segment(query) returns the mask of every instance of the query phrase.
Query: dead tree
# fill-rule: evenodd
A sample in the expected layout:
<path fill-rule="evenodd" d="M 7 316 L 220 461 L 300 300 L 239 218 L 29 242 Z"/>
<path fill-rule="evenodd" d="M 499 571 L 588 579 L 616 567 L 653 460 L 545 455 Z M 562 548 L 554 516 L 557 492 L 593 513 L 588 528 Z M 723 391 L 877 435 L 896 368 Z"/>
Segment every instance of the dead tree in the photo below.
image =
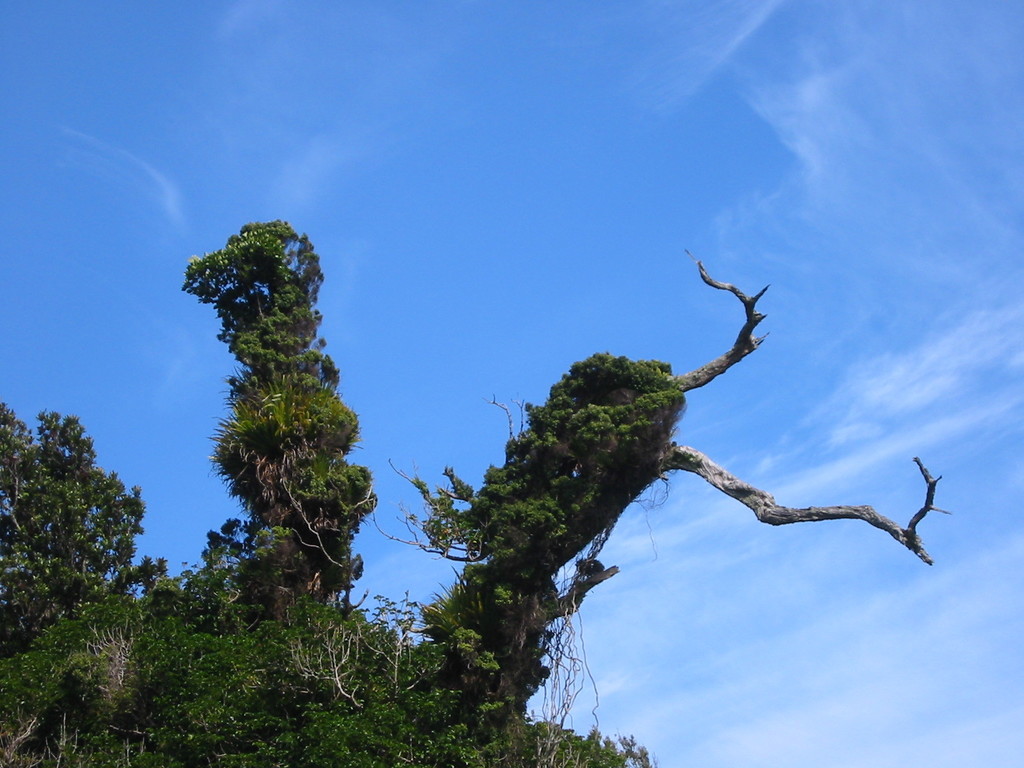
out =
<path fill-rule="evenodd" d="M 447 484 L 432 491 L 422 479 L 410 478 L 425 499 L 427 517 L 411 521 L 423 532 L 417 543 L 428 551 L 466 564 L 458 582 L 424 610 L 425 633 L 448 649 L 448 679 L 475 712 L 482 703 L 498 719 L 523 712 L 527 701 L 550 673 L 544 657 L 559 646 L 556 629 L 577 611 L 587 592 L 618 573 L 618 567 L 605 567 L 597 557 L 622 513 L 647 487 L 675 469 L 694 473 L 752 510 L 761 522 L 775 525 L 836 519 L 859 519 L 885 531 L 927 563 L 932 563 L 917 533 L 917 525 L 933 509 L 936 482 L 921 461 L 915 458 L 926 484 L 925 502 L 905 528 L 866 505 L 796 508 L 778 505 L 770 494 L 735 477 L 696 449 L 676 444 L 672 439 L 688 391 L 704 386 L 755 351 L 764 340 L 754 332 L 765 317 L 756 307 L 767 288 L 750 297 L 732 285 L 714 280 L 698 260 L 699 275 L 708 286 L 734 295 L 744 307 L 745 319 L 733 345 L 718 358 L 684 375 L 673 375 L 668 364 L 599 354 L 575 364 L 553 388 L 544 406 L 526 406 L 527 427 L 508 441 L 504 466 L 490 468 L 479 491 L 446 469 Z"/>

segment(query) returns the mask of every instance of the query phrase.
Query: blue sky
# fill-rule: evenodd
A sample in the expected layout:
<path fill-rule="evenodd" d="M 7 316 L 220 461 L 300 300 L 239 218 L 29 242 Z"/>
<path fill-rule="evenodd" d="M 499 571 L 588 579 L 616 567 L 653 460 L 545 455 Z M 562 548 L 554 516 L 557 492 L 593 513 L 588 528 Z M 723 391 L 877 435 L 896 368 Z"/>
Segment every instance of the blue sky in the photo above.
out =
<path fill-rule="evenodd" d="M 313 239 L 328 277 L 320 298 L 328 349 L 342 368 L 344 399 L 362 415 L 361 460 L 376 472 L 380 526 L 397 533 L 401 505 L 415 505 L 416 494 L 387 464 L 437 480 L 448 463 L 471 482 L 502 457 L 506 416 L 485 401 L 539 401 L 572 362 L 597 351 L 666 360 L 684 372 L 725 351 L 741 324 L 736 302 L 701 285 L 685 248 L 703 258 L 712 274 L 753 291 L 769 283 L 765 345 L 726 376 L 692 394 L 678 437 L 792 506 L 866 502 L 905 522 L 924 499 L 913 455 L 943 476 L 937 501 L 954 516 L 931 515 L 920 527 L 936 565 L 930 569 L 878 531 L 852 521 L 771 529 L 691 476 L 678 476 L 624 516 L 602 559 L 623 572 L 587 597 L 580 622 L 592 681 L 584 680 L 572 722 L 584 732 L 597 720 L 606 733 L 634 733 L 667 767 L 1009 765 L 1024 751 L 1022 448 L 1024 172 L 1024 7 L 1014 2 L 747 0 L 525 3 L 243 2 L 6 4 L 1 12 L 0 79 L 4 101 L 0 211 L 4 232 L 0 396 L 28 421 L 43 408 L 79 415 L 95 439 L 102 464 L 142 488 L 149 507 L 140 552 L 195 562 L 208 530 L 236 512 L 206 460 L 232 362 L 217 340 L 214 314 L 179 291 L 188 256 L 217 249 L 247 221 L 284 218 Z M 359 540 L 371 593 L 425 600 L 451 577 L 450 566 L 388 541 L 369 526 Z"/>

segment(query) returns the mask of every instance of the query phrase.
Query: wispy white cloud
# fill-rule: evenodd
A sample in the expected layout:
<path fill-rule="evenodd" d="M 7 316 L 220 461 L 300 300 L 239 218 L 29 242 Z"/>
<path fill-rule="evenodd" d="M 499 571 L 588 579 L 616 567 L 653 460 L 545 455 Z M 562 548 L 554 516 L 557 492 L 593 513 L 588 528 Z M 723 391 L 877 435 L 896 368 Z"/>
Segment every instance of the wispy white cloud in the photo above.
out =
<path fill-rule="evenodd" d="M 230 38 L 249 31 L 263 23 L 275 18 L 282 9 L 282 0 L 237 0 L 225 10 L 218 27 L 218 33 L 223 38 Z"/>
<path fill-rule="evenodd" d="M 585 608 L 590 660 L 602 704 L 598 717 L 656 749 L 662 766 L 903 765 L 921 760 L 952 768 L 975 750 L 998 763 L 1023 745 L 1020 738 L 1000 730 L 1024 709 L 1010 698 L 999 658 L 1015 646 L 1014 632 L 1024 629 L 1024 602 L 1005 574 L 1024 551 L 1022 534 L 999 547 L 975 549 L 966 561 L 947 558 L 937 569 L 872 586 L 844 579 L 864 579 L 862 557 L 885 556 L 892 542 L 877 535 L 878 549 L 857 555 L 835 527 L 820 538 L 808 530 L 758 531 L 746 509 L 687 478 L 678 478 L 664 508 L 626 516 L 606 550 L 606 561 L 624 568 Z M 915 453 L 1020 426 L 1024 394 L 1017 359 L 1020 355 L 1020 309 L 981 310 L 898 351 L 850 365 L 849 373 L 799 429 L 798 448 L 753 472 L 784 503 L 835 503 L 882 465 L 905 467 L 908 488 L 918 494 L 920 481 L 910 459 Z M 874 489 L 867 499 L 887 514 L 898 491 Z M 591 703 L 584 694 L 576 725 L 587 727 Z"/>
<path fill-rule="evenodd" d="M 1024 340 L 1019 332 L 1024 312 L 1017 308 L 976 311 L 946 331 L 933 333 L 901 352 L 889 352 L 851 364 L 835 390 L 810 409 L 808 416 L 780 441 L 777 451 L 763 450 L 751 480 L 770 483 L 781 504 L 835 503 L 820 495 L 860 484 L 868 472 L 969 439 L 976 441 L 1008 432 L 1024 432 L 1024 377 L 1017 362 L 1024 349 Z M 784 467 L 804 467 L 796 473 L 787 472 Z M 914 472 L 907 464 L 908 477 Z"/>
<path fill-rule="evenodd" d="M 888 353 L 852 369 L 838 391 L 822 409 L 836 426 L 831 437 L 834 444 L 843 443 L 846 433 L 863 429 L 865 424 L 917 414 L 938 404 L 966 403 L 986 400 L 990 403 L 1010 384 L 1011 393 L 1017 391 L 1016 361 L 1024 354 L 1024 336 L 1020 333 L 1024 311 L 1014 307 L 1000 310 L 981 310 L 974 312 L 944 334 L 932 336 L 906 353 Z M 985 397 L 980 397 L 979 389 L 984 389 Z"/>
<path fill-rule="evenodd" d="M 796 174 L 782 185 L 783 194 L 763 198 L 762 221 L 781 218 L 810 224 L 812 229 L 855 244 L 858 265 L 869 259 L 879 265 L 914 265 L 918 279 L 960 281 L 967 277 L 974 286 L 991 280 L 993 269 L 1021 271 L 1006 255 L 1018 252 L 1024 239 L 1017 215 L 1024 197 L 1024 155 L 1015 128 L 1024 118 L 1024 106 L 1019 97 L 1024 67 L 1013 53 L 1015 34 L 1024 33 L 1024 15 L 1006 3 L 984 2 L 968 7 L 950 3 L 934 3 L 927 12 L 903 3 L 866 2 L 825 15 L 813 34 L 798 37 L 776 52 L 770 66 L 747 69 L 751 102 L 797 159 Z"/>
<path fill-rule="evenodd" d="M 803 73 L 796 81 L 783 86 L 776 84 L 760 88 L 755 103 L 758 110 L 774 127 L 780 139 L 798 159 L 808 197 L 813 198 L 829 185 L 845 185 L 845 172 L 856 168 L 846 163 L 847 158 L 864 152 L 871 139 L 871 130 L 865 119 L 858 114 L 856 106 L 846 102 L 845 85 L 856 74 L 856 62 L 845 62 L 827 67 L 814 67 Z"/>
<path fill-rule="evenodd" d="M 866 1 L 824 14 L 761 61 L 767 66 L 746 69 L 752 103 L 794 155 L 794 169 L 772 192 L 750 196 L 720 218 L 723 246 L 783 242 L 788 255 L 775 263 L 778 274 L 831 305 L 830 310 L 802 315 L 811 321 L 798 330 L 823 371 L 847 371 L 833 393 L 823 393 L 775 454 L 764 450 L 756 474 L 780 481 L 772 490 L 811 492 L 863 472 L 887 458 L 1008 430 L 1021 421 L 1021 311 L 1016 286 L 1024 275 L 1024 231 L 1018 213 L 1024 202 L 1024 155 L 1014 129 L 1024 117 L 1024 104 L 1019 97 L 1024 65 L 1008 53 L 1016 33 L 1024 32 L 1024 14 L 1003 3 L 983 2 L 971 8 L 939 2 L 925 12 L 909 4 Z M 779 477 L 776 467 L 811 464 L 799 477 Z M 772 314 L 800 313 L 798 288 L 785 305 Z"/>
<path fill-rule="evenodd" d="M 345 131 L 339 130 L 332 134 L 321 134 L 306 139 L 302 145 L 283 162 L 278 181 L 274 186 L 275 203 L 289 210 L 305 206 L 322 194 L 331 183 L 338 181 L 345 168 L 357 162 L 368 154 L 372 145 L 372 139 L 348 136 Z"/>
<path fill-rule="evenodd" d="M 904 765 L 909 763 L 958 767 L 966 753 L 986 754 L 1001 763 L 1023 745 L 1021 735 L 1003 736 L 992 729 L 1010 713 L 1024 709 L 1002 682 L 1007 671 L 1019 671 L 1020 663 L 1011 658 L 1024 611 L 1015 564 L 1024 552 L 1024 539 L 1018 538 L 954 568 L 868 598 L 832 598 L 822 589 L 819 613 L 808 615 L 791 629 L 765 641 L 730 641 L 712 662 L 725 685 L 720 690 L 717 685 L 688 694 L 688 706 L 697 711 L 707 705 L 709 695 L 728 715 L 689 755 L 693 765 Z"/>
<path fill-rule="evenodd" d="M 391 127 L 403 121 L 395 116 L 426 103 L 428 88 L 418 87 L 433 67 L 440 43 L 407 15 L 383 4 L 314 4 L 295 6 L 275 0 L 238 0 L 227 8 L 215 33 L 222 52 L 211 68 L 210 79 L 218 93 L 218 104 L 212 109 L 224 143 L 234 155 L 256 166 L 250 173 L 264 174 L 257 188 L 267 190 L 260 204 L 298 219 L 380 157 L 382 146 L 400 134 Z M 250 115 L 247 120 L 237 120 L 238 113 Z"/>
<path fill-rule="evenodd" d="M 908 460 L 914 455 L 927 455 L 928 450 L 940 445 L 948 445 L 965 436 L 1000 428 L 1019 415 L 1024 398 L 1019 396 L 999 402 L 967 408 L 950 415 L 915 423 L 907 423 L 889 430 L 880 430 L 870 438 L 850 442 L 850 450 L 833 460 L 807 466 L 772 486 L 773 493 L 780 502 L 797 506 L 813 503 L 839 503 L 820 496 L 825 492 L 832 493 L 858 483 L 866 473 L 883 465 L 906 460 L 908 477 L 914 472 Z M 785 462 L 793 466 L 797 460 Z"/>
<path fill-rule="evenodd" d="M 784 4 L 785 0 L 714 0 L 697 4 L 684 1 L 650 2 L 648 9 L 661 37 L 660 44 L 654 47 L 655 52 L 644 61 L 638 76 L 638 87 L 655 108 L 672 108 L 686 100 L 729 61 L 752 35 Z"/>
<path fill-rule="evenodd" d="M 959 766 L 973 750 L 1001 764 L 1024 745 L 1019 729 L 999 730 L 1024 710 L 1006 676 L 1020 674 L 1022 666 L 1015 649 L 1024 624 L 1024 586 L 1016 564 L 1024 553 L 1024 535 L 1003 541 L 959 563 L 918 571 L 871 586 L 852 580 L 861 569 L 855 552 L 796 548 L 781 542 L 777 533 L 765 532 L 760 547 L 746 548 L 743 568 L 737 567 L 737 529 L 727 514 L 718 518 L 721 527 L 689 545 L 704 548 L 705 561 L 693 569 L 674 552 L 625 580 L 604 602 L 600 616 L 587 621 L 590 663 L 599 673 L 600 717 L 656 749 L 662 766 L 893 766 L 911 764 Z M 590 704 L 583 704 L 578 715 L 583 723 Z"/>
<path fill-rule="evenodd" d="M 180 191 L 172 179 L 138 156 L 128 151 L 76 130 L 65 127 L 62 132 L 67 141 L 68 161 L 91 173 L 115 183 L 130 192 L 155 204 L 169 221 L 178 228 L 184 226 L 184 216 Z"/>

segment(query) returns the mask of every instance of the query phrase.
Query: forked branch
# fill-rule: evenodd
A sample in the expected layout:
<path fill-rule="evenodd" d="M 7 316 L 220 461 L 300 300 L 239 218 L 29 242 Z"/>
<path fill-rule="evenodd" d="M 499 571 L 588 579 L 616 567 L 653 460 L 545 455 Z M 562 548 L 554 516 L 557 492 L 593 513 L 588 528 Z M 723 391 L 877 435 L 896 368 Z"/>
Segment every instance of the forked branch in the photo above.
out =
<path fill-rule="evenodd" d="M 754 296 L 748 296 L 734 285 L 716 280 L 709 275 L 701 261 L 694 259 L 698 267 L 702 280 L 708 285 L 716 289 L 730 292 L 739 299 L 745 309 L 745 321 L 732 347 L 724 354 L 712 361 L 688 373 L 676 377 L 683 392 L 704 386 L 758 348 L 765 336 L 758 337 L 754 335 L 755 328 L 767 316 L 756 310 L 756 304 L 770 286 L 766 286 Z"/>
<path fill-rule="evenodd" d="M 940 478 L 933 478 L 918 457 L 914 459 L 926 483 L 925 503 L 905 528 L 894 521 L 877 513 L 872 506 L 841 506 L 794 508 L 778 505 L 772 495 L 745 482 L 733 475 L 696 449 L 684 446 L 674 446 L 662 464 L 665 470 L 683 470 L 699 475 L 714 487 L 745 505 L 754 512 L 759 521 L 772 525 L 840 519 L 860 519 L 886 532 L 929 565 L 933 564 L 915 529 L 930 510 L 950 514 L 934 505 L 935 488 Z"/>

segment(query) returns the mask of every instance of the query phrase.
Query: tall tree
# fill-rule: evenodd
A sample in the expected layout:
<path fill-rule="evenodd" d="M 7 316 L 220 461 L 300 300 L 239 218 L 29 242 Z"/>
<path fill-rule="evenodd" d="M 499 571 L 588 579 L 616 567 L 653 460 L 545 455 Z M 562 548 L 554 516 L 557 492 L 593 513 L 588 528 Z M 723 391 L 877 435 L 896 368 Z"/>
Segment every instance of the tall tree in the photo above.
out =
<path fill-rule="evenodd" d="M 764 291 L 750 297 L 732 285 L 712 279 L 698 261 L 699 274 L 708 286 L 734 294 L 744 306 L 745 319 L 733 347 L 716 359 L 688 373 L 674 376 L 668 364 L 599 354 L 578 363 L 553 387 L 546 405 L 526 407 L 528 428 L 508 441 L 505 465 L 488 469 L 479 492 L 446 468 L 447 484 L 432 491 L 420 478 L 411 478 L 426 502 L 427 518 L 411 521 L 422 529 L 421 547 L 466 565 L 457 583 L 424 611 L 427 635 L 447 645 L 449 683 L 462 690 L 469 705 L 485 704 L 500 722 L 524 713 L 527 701 L 550 673 L 545 661 L 559 647 L 558 624 L 576 612 L 588 591 L 618 573 L 618 567 L 605 567 L 597 558 L 621 514 L 652 483 L 675 469 L 694 473 L 753 510 L 759 520 L 773 525 L 844 518 L 861 519 L 887 532 L 927 563 L 932 563 L 915 530 L 933 505 L 936 480 L 916 458 L 927 487 L 925 503 L 905 528 L 867 506 L 838 506 L 797 509 L 778 505 L 771 495 L 734 477 L 695 448 L 677 445 L 672 438 L 688 391 L 707 384 L 757 349 L 762 340 L 753 333 L 765 316 L 755 308 Z"/>
<path fill-rule="evenodd" d="M 127 490 L 116 474 L 103 472 L 97 465 L 93 443 L 76 417 L 42 412 L 35 436 L 7 405 L 0 403 L 0 656 L 21 651 L 40 631 L 64 617 L 74 616 L 80 606 L 109 594 L 125 594 L 150 583 L 164 571 L 163 563 L 146 558 L 134 565 L 135 537 L 142 532 L 143 503 L 138 487 Z"/>
<path fill-rule="evenodd" d="M 220 423 L 213 458 L 222 477 L 250 515 L 249 525 L 231 524 L 210 539 L 213 544 L 228 542 L 234 532 L 244 531 L 242 554 L 245 585 L 251 598 L 262 603 L 270 615 L 278 617 L 297 596 L 308 595 L 321 602 L 339 601 L 350 609 L 352 585 L 361 573 L 361 560 L 351 552 L 352 540 L 362 520 L 375 506 L 369 470 L 344 459 L 358 438 L 358 418 L 338 397 L 339 373 L 318 335 L 321 316 L 315 305 L 323 277 L 313 245 L 282 221 L 246 225 L 223 249 L 190 260 L 183 289 L 215 308 L 223 326 L 219 338 L 227 344 L 241 367 L 229 380 L 231 415 Z"/>

